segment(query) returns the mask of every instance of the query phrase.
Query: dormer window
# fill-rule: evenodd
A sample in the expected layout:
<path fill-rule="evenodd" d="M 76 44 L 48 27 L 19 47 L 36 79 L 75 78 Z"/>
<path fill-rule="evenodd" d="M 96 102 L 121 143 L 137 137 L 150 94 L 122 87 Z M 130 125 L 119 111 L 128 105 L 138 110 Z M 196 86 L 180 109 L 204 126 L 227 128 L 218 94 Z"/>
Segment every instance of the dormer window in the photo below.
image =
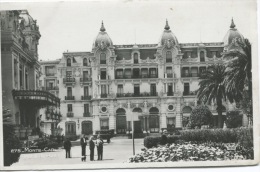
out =
<path fill-rule="evenodd" d="M 172 61 L 172 55 L 171 51 L 167 51 L 166 54 L 166 63 L 171 63 Z"/>
<path fill-rule="evenodd" d="M 134 64 L 138 64 L 138 54 L 136 53 L 134 53 Z"/>
<path fill-rule="evenodd" d="M 100 56 L 100 64 L 106 64 L 106 54 L 105 53 L 101 53 Z"/>
<path fill-rule="evenodd" d="M 70 68 L 71 64 L 71 59 L 69 57 L 67 60 L 67 66 L 69 66 Z"/>
<path fill-rule="evenodd" d="M 83 66 L 88 66 L 88 62 L 87 58 L 84 58 L 83 61 Z"/>

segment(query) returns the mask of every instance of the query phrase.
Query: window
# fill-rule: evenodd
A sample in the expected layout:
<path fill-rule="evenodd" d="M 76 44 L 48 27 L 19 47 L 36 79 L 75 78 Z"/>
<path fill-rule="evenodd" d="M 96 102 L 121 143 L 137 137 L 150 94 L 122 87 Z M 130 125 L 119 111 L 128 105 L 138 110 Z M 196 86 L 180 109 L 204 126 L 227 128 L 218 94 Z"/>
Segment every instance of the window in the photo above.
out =
<path fill-rule="evenodd" d="M 197 52 L 196 51 L 192 51 L 191 54 L 191 58 L 197 58 Z"/>
<path fill-rule="evenodd" d="M 74 122 L 66 122 L 66 135 L 76 135 L 76 123 Z"/>
<path fill-rule="evenodd" d="M 106 69 L 101 69 L 101 73 L 100 71 L 101 76 L 101 80 L 106 80 Z"/>
<path fill-rule="evenodd" d="M 139 74 L 140 76 L 139 72 L 140 70 L 138 68 L 134 68 L 133 71 L 133 78 L 139 78 Z"/>
<path fill-rule="evenodd" d="M 157 95 L 156 88 L 156 84 L 151 84 L 150 87 L 150 92 L 151 96 L 156 96 Z"/>
<path fill-rule="evenodd" d="M 172 62 L 172 55 L 171 51 L 167 51 L 166 54 L 166 63 Z"/>
<path fill-rule="evenodd" d="M 116 74 L 116 78 L 121 79 L 123 78 L 123 69 L 117 69 Z"/>
<path fill-rule="evenodd" d="M 138 64 L 138 54 L 136 53 L 134 53 L 134 64 Z"/>
<path fill-rule="evenodd" d="M 42 87 L 42 80 L 39 80 L 39 86 Z"/>
<path fill-rule="evenodd" d="M 184 83 L 184 91 L 183 95 L 189 95 L 190 91 L 190 88 L 189 83 Z"/>
<path fill-rule="evenodd" d="M 141 69 L 141 72 L 142 78 L 148 78 L 148 69 Z"/>
<path fill-rule="evenodd" d="M 83 61 L 83 66 L 88 66 L 88 62 L 87 58 L 84 58 Z"/>
<path fill-rule="evenodd" d="M 123 85 L 118 85 L 117 92 L 119 94 L 123 94 Z"/>
<path fill-rule="evenodd" d="M 88 71 L 83 71 L 83 79 L 84 81 L 88 79 L 89 78 Z"/>
<path fill-rule="evenodd" d="M 173 77 L 172 68 L 173 67 L 166 67 L 167 78 L 172 78 Z"/>
<path fill-rule="evenodd" d="M 106 98 L 107 96 L 107 94 L 106 85 L 101 85 L 101 96 L 102 98 Z"/>
<path fill-rule="evenodd" d="M 200 51 L 200 60 L 201 62 L 205 62 L 205 55 L 204 51 Z"/>
<path fill-rule="evenodd" d="M 72 112 L 72 104 L 67 104 L 67 108 L 68 112 Z"/>
<path fill-rule="evenodd" d="M 66 78 L 71 78 L 72 76 L 72 71 L 66 71 Z"/>
<path fill-rule="evenodd" d="M 191 58 L 191 52 L 187 52 L 187 58 Z"/>
<path fill-rule="evenodd" d="M 24 87 L 23 86 L 23 68 L 20 64 L 20 68 L 19 71 L 20 69 L 19 73 L 20 83 L 20 88 Z"/>
<path fill-rule="evenodd" d="M 70 67 L 71 65 L 71 59 L 69 57 L 67 60 L 67 66 Z"/>
<path fill-rule="evenodd" d="M 167 119 L 167 130 L 172 131 L 174 130 L 175 126 L 175 120 L 176 122 L 175 117 L 170 117 L 168 118 Z"/>
<path fill-rule="evenodd" d="M 135 84 L 134 87 L 134 95 L 140 95 L 140 85 L 139 84 Z"/>
<path fill-rule="evenodd" d="M 100 64 L 106 64 L 106 54 L 105 53 L 101 53 L 100 56 Z"/>
<path fill-rule="evenodd" d="M 72 87 L 67 87 L 67 95 L 68 97 L 72 97 Z"/>
<path fill-rule="evenodd" d="M 84 89 L 84 96 L 89 96 L 89 91 L 88 86 L 85 86 Z"/>
<path fill-rule="evenodd" d="M 150 77 L 152 78 L 156 78 L 157 77 L 156 73 L 156 69 L 155 68 L 151 68 L 150 71 Z"/>
<path fill-rule="evenodd" d="M 55 70 L 54 66 L 46 66 L 45 68 L 45 72 L 46 76 L 54 76 L 55 74 Z"/>
<path fill-rule="evenodd" d="M 167 96 L 173 96 L 173 87 L 172 83 L 168 83 L 167 85 L 168 89 Z"/>
<path fill-rule="evenodd" d="M 100 119 L 100 122 L 101 130 L 108 130 L 109 129 L 109 125 L 107 124 L 109 124 L 109 120 L 107 119 Z"/>
<path fill-rule="evenodd" d="M 198 77 L 198 68 L 192 67 L 191 70 L 191 76 L 194 77 Z"/>
<path fill-rule="evenodd" d="M 89 104 L 84 104 L 84 113 L 89 113 Z"/>
<path fill-rule="evenodd" d="M 54 86 L 54 83 L 53 82 L 49 82 L 48 88 L 49 87 L 51 90 Z"/>
<path fill-rule="evenodd" d="M 25 88 L 27 91 L 28 87 L 28 72 L 26 68 L 25 75 Z"/>

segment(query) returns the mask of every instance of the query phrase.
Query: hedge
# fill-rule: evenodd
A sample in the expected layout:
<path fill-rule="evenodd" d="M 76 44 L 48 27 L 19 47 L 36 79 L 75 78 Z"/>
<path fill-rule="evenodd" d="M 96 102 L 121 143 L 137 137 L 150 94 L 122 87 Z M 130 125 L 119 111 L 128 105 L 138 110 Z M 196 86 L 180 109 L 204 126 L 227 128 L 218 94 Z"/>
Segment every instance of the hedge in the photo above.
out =
<path fill-rule="evenodd" d="M 172 144 L 170 143 L 191 142 L 196 142 L 200 143 L 202 142 L 207 143 L 205 142 L 226 143 L 238 143 L 243 146 L 248 147 L 253 147 L 253 129 L 251 128 L 236 128 L 234 129 L 213 129 L 193 130 L 184 130 L 180 131 L 180 135 L 176 135 L 168 136 L 167 139 L 167 143 Z M 147 148 L 156 147 L 159 143 L 160 145 L 161 137 L 153 137 L 149 136 L 144 138 L 144 146 Z"/>

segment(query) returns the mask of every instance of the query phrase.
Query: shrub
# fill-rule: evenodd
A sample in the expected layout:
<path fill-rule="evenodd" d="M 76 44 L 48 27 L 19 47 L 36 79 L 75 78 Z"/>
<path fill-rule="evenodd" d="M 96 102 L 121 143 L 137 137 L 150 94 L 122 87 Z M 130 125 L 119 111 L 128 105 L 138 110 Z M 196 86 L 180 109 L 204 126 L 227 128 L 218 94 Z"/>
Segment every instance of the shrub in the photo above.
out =
<path fill-rule="evenodd" d="M 158 136 L 148 136 L 144 138 L 144 145 L 146 148 L 150 148 L 155 147 L 159 144 L 161 143 L 161 141 L 162 137 Z M 178 135 L 170 135 L 172 136 L 167 136 L 167 143 L 169 144 L 176 143 L 178 143 L 176 142 L 180 140 L 180 136 Z"/>
<path fill-rule="evenodd" d="M 196 107 L 192 110 L 190 117 L 190 122 L 191 128 L 193 128 L 197 127 L 201 128 L 202 125 L 208 125 L 212 126 L 213 120 L 213 116 L 211 112 L 208 108 L 208 107 L 204 105 L 200 105 Z"/>
<path fill-rule="evenodd" d="M 227 111 L 226 118 L 226 122 L 225 120 L 227 128 L 234 128 L 241 127 L 242 125 L 242 115 L 239 114 L 239 111 L 229 111 L 228 113 Z"/>

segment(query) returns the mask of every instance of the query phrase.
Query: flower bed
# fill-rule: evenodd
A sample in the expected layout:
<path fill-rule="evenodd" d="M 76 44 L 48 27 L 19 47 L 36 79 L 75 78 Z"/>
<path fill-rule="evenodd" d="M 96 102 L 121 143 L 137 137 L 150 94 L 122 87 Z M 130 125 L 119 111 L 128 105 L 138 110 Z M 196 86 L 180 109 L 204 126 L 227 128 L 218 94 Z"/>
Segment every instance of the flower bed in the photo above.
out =
<path fill-rule="evenodd" d="M 253 154 L 253 147 L 246 148 L 238 144 L 232 143 L 215 143 L 211 142 L 198 144 L 195 143 L 193 144 L 189 142 L 186 142 L 182 144 L 169 144 L 165 146 L 161 146 L 154 148 L 149 148 L 151 149 L 144 148 L 141 153 L 129 158 L 128 163 L 149 162 L 167 162 L 188 161 L 211 161 L 232 160 L 236 160 L 253 159 L 254 155 Z"/>

